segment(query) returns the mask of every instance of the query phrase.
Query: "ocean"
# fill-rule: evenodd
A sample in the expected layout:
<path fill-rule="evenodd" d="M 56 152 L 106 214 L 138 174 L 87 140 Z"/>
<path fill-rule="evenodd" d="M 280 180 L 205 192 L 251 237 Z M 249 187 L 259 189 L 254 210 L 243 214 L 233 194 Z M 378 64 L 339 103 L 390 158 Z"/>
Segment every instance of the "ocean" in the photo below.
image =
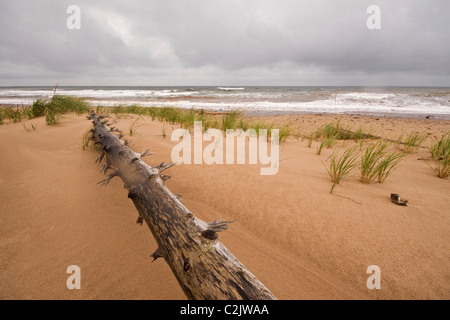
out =
<path fill-rule="evenodd" d="M 154 106 L 158 107 L 169 106 L 200 109 L 212 111 L 226 111 L 238 109 L 251 114 L 315 113 L 375 115 L 383 115 L 405 117 L 428 117 L 440 119 L 450 119 L 450 88 L 428 87 L 215 87 L 193 87 L 189 86 L 183 87 L 72 87 L 66 86 L 57 88 L 57 94 L 68 95 L 85 98 L 94 106 L 100 105 L 109 106 L 138 104 L 142 106 Z M 0 87 L 0 104 L 17 105 L 30 105 L 37 99 L 47 99 L 53 95 L 54 87 Z"/>

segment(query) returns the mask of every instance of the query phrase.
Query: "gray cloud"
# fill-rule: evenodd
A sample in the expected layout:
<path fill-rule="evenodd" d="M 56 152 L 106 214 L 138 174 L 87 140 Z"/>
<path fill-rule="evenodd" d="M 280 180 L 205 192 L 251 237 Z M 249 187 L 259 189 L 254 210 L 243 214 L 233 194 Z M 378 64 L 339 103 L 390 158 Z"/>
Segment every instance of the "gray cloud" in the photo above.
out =
<path fill-rule="evenodd" d="M 450 42 L 450 28 L 447 16 L 450 6 L 448 0 L 400 0 L 395 2 L 386 0 L 309 1 L 289 0 L 226 0 L 209 1 L 205 0 L 99 1 L 82 1 L 17 0 L 0 2 L 0 85 L 51 85 L 57 82 L 68 85 L 217 85 L 221 84 L 258 85 L 450 85 L 450 67 L 448 61 Z M 381 6 L 382 30 L 368 30 L 366 26 L 367 8 L 371 3 Z M 75 3 L 81 7 L 81 30 L 66 29 L 67 7 Z"/>

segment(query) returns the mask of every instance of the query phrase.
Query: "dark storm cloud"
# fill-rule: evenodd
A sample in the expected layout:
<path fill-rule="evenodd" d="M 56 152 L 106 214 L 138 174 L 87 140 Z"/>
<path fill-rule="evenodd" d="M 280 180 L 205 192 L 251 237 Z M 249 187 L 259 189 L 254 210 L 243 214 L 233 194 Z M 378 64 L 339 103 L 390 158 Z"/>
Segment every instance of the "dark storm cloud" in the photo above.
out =
<path fill-rule="evenodd" d="M 446 16 L 450 8 L 448 0 L 406 0 L 396 1 L 380 0 L 314 1 L 284 0 L 280 1 L 266 0 L 226 0 L 208 1 L 204 0 L 126 1 L 31 1 L 18 0 L 0 2 L 0 85 L 63 83 L 67 84 L 116 85 L 134 84 L 151 85 L 239 84 L 272 85 L 449 85 L 450 68 L 448 62 L 450 42 L 450 27 Z M 75 4 L 81 8 L 81 30 L 70 30 L 66 28 L 67 6 Z M 367 30 L 367 7 L 373 3 L 381 7 L 381 30 Z"/>

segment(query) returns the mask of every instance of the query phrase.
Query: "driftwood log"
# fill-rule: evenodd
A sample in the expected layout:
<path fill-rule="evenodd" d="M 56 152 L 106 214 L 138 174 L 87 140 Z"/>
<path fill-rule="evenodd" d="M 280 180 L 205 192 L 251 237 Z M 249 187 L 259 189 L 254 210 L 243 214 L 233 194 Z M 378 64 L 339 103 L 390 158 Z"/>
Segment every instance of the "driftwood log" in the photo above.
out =
<path fill-rule="evenodd" d="M 123 180 L 124 186 L 129 192 L 128 196 L 133 202 L 139 213 L 137 223 L 141 224 L 145 220 L 159 247 L 151 256 L 155 260 L 162 257 L 168 264 L 188 299 L 199 300 L 269 300 L 276 299 L 272 293 L 218 240 L 218 232 L 226 230 L 230 221 L 215 221 L 211 223 L 207 223 L 195 217 L 166 186 L 164 182 L 171 177 L 161 174 L 175 164 L 163 163 L 156 166 L 150 166 L 141 160 L 142 156 L 150 155 L 148 150 L 141 153 L 137 153 L 127 146 L 129 142 L 120 140 L 123 135 L 116 136 L 113 132 L 121 132 L 115 128 L 107 126 L 108 120 L 104 120 L 108 116 L 98 116 L 92 111 L 88 118 L 93 120 L 92 138 L 100 148 L 100 155 L 96 162 L 105 162 L 102 169 L 105 174 L 112 170 L 106 179 L 100 182 L 101 186 L 108 184 L 111 179 L 117 176 Z"/>

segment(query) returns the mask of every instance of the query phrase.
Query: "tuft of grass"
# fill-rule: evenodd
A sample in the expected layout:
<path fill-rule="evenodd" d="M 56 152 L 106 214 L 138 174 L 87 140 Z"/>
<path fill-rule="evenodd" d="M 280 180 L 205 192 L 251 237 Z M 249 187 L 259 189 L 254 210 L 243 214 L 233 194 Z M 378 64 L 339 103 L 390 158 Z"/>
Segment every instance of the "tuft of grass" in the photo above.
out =
<path fill-rule="evenodd" d="M 329 167 L 325 167 L 330 177 L 332 182 L 332 186 L 330 192 L 332 194 L 334 189 L 344 177 L 347 177 L 358 164 L 358 160 L 359 156 L 358 146 L 354 146 L 345 150 L 342 155 L 338 156 L 337 150 L 333 152 L 329 159 L 330 161 Z"/>
<path fill-rule="evenodd" d="M 328 123 L 320 127 L 313 133 L 316 139 L 320 138 L 325 139 L 333 137 L 337 140 L 353 140 L 358 141 L 362 139 L 369 139 L 367 138 L 375 139 L 379 139 L 380 137 L 375 136 L 370 133 L 365 133 L 361 127 L 357 131 L 353 131 L 348 127 L 343 127 L 339 120 L 335 122 Z"/>
<path fill-rule="evenodd" d="M 407 153 L 411 153 L 417 150 L 427 138 L 429 135 L 425 133 L 413 132 L 408 135 L 404 141 L 402 141 L 403 139 L 404 134 L 403 134 L 398 138 L 397 142 L 398 146 L 403 152 Z"/>
<path fill-rule="evenodd" d="M 78 116 L 84 113 L 89 112 L 90 108 L 88 103 L 83 100 L 83 99 L 71 96 L 66 96 L 54 95 L 51 100 L 47 103 L 46 108 L 50 113 L 58 114 L 59 115 L 70 112 L 75 112 Z"/>
<path fill-rule="evenodd" d="M 48 103 L 40 99 L 39 99 L 35 101 L 34 101 L 31 107 L 31 112 L 34 118 L 44 116 L 47 108 Z"/>
<path fill-rule="evenodd" d="M 29 128 L 24 124 L 21 125 L 24 127 L 24 128 L 26 132 L 36 131 L 35 130 L 37 129 L 37 125 L 31 124 L 31 128 Z"/>
<path fill-rule="evenodd" d="M 15 123 L 21 122 L 25 118 L 30 120 L 37 117 L 45 116 L 47 125 L 53 125 L 59 123 L 59 119 L 61 115 L 70 112 L 74 112 L 80 115 L 89 111 L 89 104 L 82 99 L 75 97 L 54 95 L 49 101 L 38 99 L 30 106 L 24 106 L 24 105 L 13 108 L 2 109 L 0 113 L 0 123 L 2 123 L 4 119 L 8 118 Z"/>
<path fill-rule="evenodd" d="M 300 129 L 296 128 L 298 129 L 293 129 L 292 134 L 293 137 L 297 139 L 298 142 L 302 136 L 302 142 L 303 140 L 302 133 Z"/>
<path fill-rule="evenodd" d="M 222 116 L 222 130 L 225 131 L 228 129 L 236 129 L 237 127 L 237 121 L 240 115 L 241 114 L 239 110 L 235 110 L 229 113 L 224 113 Z"/>
<path fill-rule="evenodd" d="M 377 175 L 377 179 L 378 183 L 383 183 L 390 174 L 394 168 L 398 165 L 405 155 L 404 153 L 394 151 L 391 153 L 386 157 L 380 161 L 376 169 Z"/>
<path fill-rule="evenodd" d="M 322 137 L 327 138 L 334 137 L 338 139 L 342 139 L 345 137 L 342 137 L 340 133 L 341 129 L 340 121 L 335 122 L 337 123 L 329 123 L 325 125 L 321 128 L 321 132 L 320 132 Z"/>
<path fill-rule="evenodd" d="M 60 115 L 56 113 L 52 110 L 47 110 L 46 118 L 45 118 L 47 126 L 48 125 L 55 125 L 59 124 Z"/>
<path fill-rule="evenodd" d="M 92 141 L 92 137 L 91 130 L 87 130 L 83 136 L 81 145 L 83 150 L 86 150 L 90 145 Z"/>
<path fill-rule="evenodd" d="M 24 127 L 24 128 L 26 132 L 31 132 L 31 129 L 29 128 L 24 124 L 21 125 Z"/>
<path fill-rule="evenodd" d="M 312 147 L 312 143 L 314 139 L 314 133 L 311 133 L 308 137 L 308 148 L 311 148 Z"/>
<path fill-rule="evenodd" d="M 247 131 L 250 127 L 250 123 L 247 121 L 243 119 L 240 119 L 239 121 L 238 128 L 244 130 L 242 131 Z"/>
<path fill-rule="evenodd" d="M 363 132 L 362 128 L 361 128 L 356 131 L 355 131 L 353 135 L 353 139 L 356 141 L 364 140 L 365 138 L 365 134 Z"/>
<path fill-rule="evenodd" d="M 322 141 L 318 148 L 317 153 L 317 155 L 320 155 L 323 148 L 325 147 L 328 149 L 329 149 L 335 146 L 337 142 L 336 137 L 337 136 L 331 135 L 326 138 L 326 139 Z"/>
<path fill-rule="evenodd" d="M 390 153 L 387 152 L 388 144 L 386 141 L 381 140 L 376 143 L 368 146 L 361 157 L 361 165 L 360 163 L 361 174 L 360 181 L 364 183 L 370 183 L 376 179 L 379 183 L 383 183 L 390 174 L 394 168 L 398 165 L 405 155 L 403 152 L 393 151 Z"/>
<path fill-rule="evenodd" d="M 326 145 L 327 149 L 329 149 L 335 146 L 337 142 L 336 136 L 329 136 L 325 141 L 325 147 Z"/>
<path fill-rule="evenodd" d="M 169 120 L 174 124 L 176 122 L 180 122 L 182 126 L 183 127 L 190 131 L 194 127 L 194 123 L 196 120 L 196 113 L 194 109 L 190 109 L 187 113 L 182 114 L 177 112 L 179 111 L 175 111 L 174 117 L 175 117 L 173 120 Z"/>
<path fill-rule="evenodd" d="M 326 141 L 324 139 L 324 142 L 323 140 L 317 149 L 317 155 L 321 155 L 322 150 L 325 146 L 326 145 Z"/>
<path fill-rule="evenodd" d="M 370 183 L 377 175 L 377 167 L 385 153 L 385 149 L 387 148 L 387 143 L 381 142 L 376 143 L 368 146 L 364 152 L 361 157 L 361 161 L 360 165 L 361 173 L 360 181 L 364 183 Z"/>
<path fill-rule="evenodd" d="M 129 129 L 129 134 L 130 136 L 134 136 L 136 133 L 138 128 L 142 126 L 143 125 L 138 123 L 138 122 L 143 119 L 140 117 L 138 117 L 130 124 Z"/>
<path fill-rule="evenodd" d="M 209 128 L 219 128 L 219 121 L 216 119 L 208 119 L 203 122 L 204 128 L 205 133 Z"/>
<path fill-rule="evenodd" d="M 270 126 L 270 132 L 271 142 L 273 143 L 277 143 L 279 144 L 286 141 L 290 134 L 290 129 L 287 125 L 283 125 L 277 132 L 273 132 L 273 130 L 274 130 L 272 126 Z M 269 129 L 268 132 L 269 134 Z"/>
<path fill-rule="evenodd" d="M 272 129 L 274 129 L 274 125 L 273 124 L 269 124 L 267 125 L 262 129 L 266 129 L 266 133 L 265 138 L 266 136 L 266 141 L 269 142 L 272 136 Z"/>
<path fill-rule="evenodd" d="M 18 123 L 22 121 L 22 115 L 23 117 L 22 111 L 20 107 L 16 107 L 18 108 L 8 108 L 8 116 L 13 122 L 14 123 Z"/>
<path fill-rule="evenodd" d="M 105 107 L 101 106 L 96 106 L 96 110 L 95 108 L 97 114 L 103 114 L 107 113 L 107 109 Z"/>
<path fill-rule="evenodd" d="M 167 129 L 165 125 L 165 123 L 163 123 L 162 128 L 162 135 L 164 139 L 166 138 L 167 134 L 166 133 L 166 129 Z"/>
<path fill-rule="evenodd" d="M 283 125 L 279 130 L 279 142 L 285 142 L 287 140 L 291 133 L 291 128 L 287 125 Z"/>
<path fill-rule="evenodd" d="M 260 129 L 261 130 L 267 129 L 267 125 L 264 122 L 258 121 L 254 122 L 253 121 L 250 125 L 249 123 L 249 128 L 254 129 L 256 133 L 259 137 L 260 133 Z"/>
<path fill-rule="evenodd" d="M 439 178 L 446 178 L 450 176 L 450 132 L 445 132 L 442 136 L 439 141 L 438 141 L 431 146 L 430 151 L 432 159 L 434 162 L 434 170 L 436 174 Z"/>

